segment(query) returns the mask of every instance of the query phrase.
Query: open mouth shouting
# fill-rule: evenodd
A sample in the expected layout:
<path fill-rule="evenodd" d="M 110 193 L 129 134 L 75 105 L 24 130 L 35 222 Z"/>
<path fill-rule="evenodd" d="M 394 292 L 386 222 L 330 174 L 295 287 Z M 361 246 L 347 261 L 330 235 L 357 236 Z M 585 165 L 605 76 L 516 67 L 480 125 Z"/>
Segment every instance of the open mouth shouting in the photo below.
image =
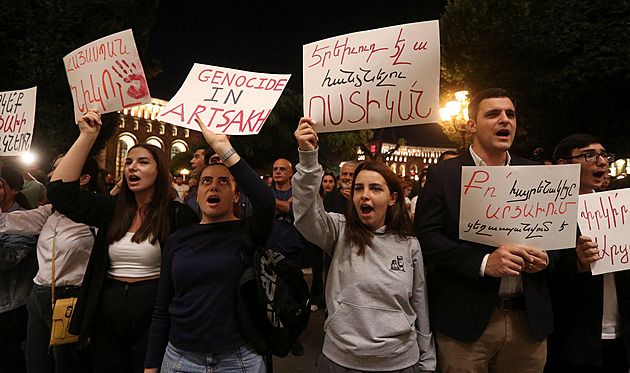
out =
<path fill-rule="evenodd" d="M 374 209 L 372 206 L 365 204 L 361 204 L 360 208 L 362 216 L 364 217 L 368 217 L 369 216 L 373 213 Z"/>
<path fill-rule="evenodd" d="M 498 137 L 506 140 L 510 138 L 510 134 L 511 136 L 509 129 L 505 128 L 503 128 L 496 132 L 496 136 L 498 136 Z"/>
<path fill-rule="evenodd" d="M 209 196 L 206 201 L 209 206 L 211 207 L 215 207 L 219 205 L 221 201 L 219 197 L 217 196 Z"/>
<path fill-rule="evenodd" d="M 141 179 L 139 176 L 135 175 L 129 175 L 128 178 L 128 184 L 130 188 L 133 187 L 137 186 L 140 183 Z"/>
<path fill-rule="evenodd" d="M 604 176 L 605 176 L 606 172 L 607 171 L 601 170 L 603 171 L 597 171 L 592 174 L 595 179 L 599 182 L 602 181 Z"/>

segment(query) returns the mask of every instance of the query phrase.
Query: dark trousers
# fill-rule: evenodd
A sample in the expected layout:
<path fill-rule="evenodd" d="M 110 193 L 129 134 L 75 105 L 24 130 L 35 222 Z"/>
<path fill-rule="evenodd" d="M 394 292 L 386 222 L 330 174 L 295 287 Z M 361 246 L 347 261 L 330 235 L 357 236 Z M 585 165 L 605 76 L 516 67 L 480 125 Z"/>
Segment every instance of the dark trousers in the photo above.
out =
<path fill-rule="evenodd" d="M 306 263 L 303 266 L 312 268 L 312 283 L 310 291 L 311 293 L 311 304 L 317 305 L 319 307 L 324 307 L 324 291 L 323 268 L 323 263 L 324 257 L 323 250 L 308 241 L 304 241 L 304 258 Z"/>
<path fill-rule="evenodd" d="M 24 352 L 22 347 L 26 340 L 26 334 L 28 315 L 25 305 L 10 311 L 0 313 L 0 351 L 2 355 L 0 362 L 0 373 L 19 373 L 26 372 L 26 361 Z"/>
<path fill-rule="evenodd" d="M 554 361 L 550 361 L 545 368 L 545 373 L 628 373 L 629 367 L 628 357 L 629 352 L 625 342 L 623 336 L 613 340 L 601 340 L 603 357 L 603 366 L 597 366 L 573 365 Z"/>
<path fill-rule="evenodd" d="M 95 328 L 91 338 L 91 346 L 93 371 L 106 373 L 115 372 L 120 373 L 143 372 L 148 340 L 148 336 L 158 284 L 158 279 L 129 283 L 106 278 L 101 297 L 100 307 L 95 322 Z"/>
<path fill-rule="evenodd" d="M 76 343 L 71 343 L 49 347 L 52 323 L 51 286 L 34 285 L 27 304 L 28 313 L 27 344 L 27 365 L 29 373 L 83 373 L 90 372 L 90 365 L 86 350 L 79 352 L 76 348 Z M 73 286 L 57 286 L 55 290 L 55 298 L 60 299 L 78 296 L 80 288 Z"/>

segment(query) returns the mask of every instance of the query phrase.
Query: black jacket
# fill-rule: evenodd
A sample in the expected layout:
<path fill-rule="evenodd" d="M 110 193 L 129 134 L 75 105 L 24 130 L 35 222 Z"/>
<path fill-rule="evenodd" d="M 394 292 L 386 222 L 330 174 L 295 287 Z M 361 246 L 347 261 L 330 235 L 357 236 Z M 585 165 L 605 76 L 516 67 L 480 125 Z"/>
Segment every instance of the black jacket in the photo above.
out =
<path fill-rule="evenodd" d="M 496 247 L 459 240 L 459 221 L 461 178 L 461 167 L 475 165 L 471 155 L 468 151 L 459 157 L 442 162 L 429 168 L 426 183 L 416 207 L 415 226 L 422 250 L 427 270 L 427 280 L 431 326 L 434 331 L 463 342 L 471 343 L 477 340 L 484 332 L 490 320 L 496 304 L 500 285 L 500 278 L 478 275 L 484 256 L 493 252 Z M 535 274 L 522 273 L 522 278 L 527 314 L 535 337 L 539 340 L 545 339 L 553 330 L 552 308 L 547 281 L 547 277 L 553 262 L 553 255 L 549 253 L 550 265 L 546 269 Z M 530 165 L 535 163 L 515 155 L 511 155 L 511 165 Z"/>
<path fill-rule="evenodd" d="M 83 346 L 92 333 L 95 315 L 98 308 L 101 293 L 109 264 L 107 235 L 114 213 L 116 202 L 116 197 L 88 192 L 80 189 L 78 181 L 70 182 L 63 182 L 59 180 L 49 184 L 47 196 L 57 210 L 74 221 L 98 228 L 98 231 L 86 271 L 80 293 L 72 318 L 69 329 L 71 333 L 79 335 L 78 346 Z M 184 226 L 198 223 L 198 216 L 191 208 L 173 200 L 169 207 L 169 221 L 171 233 Z M 164 243 L 160 242 L 162 248 Z"/>

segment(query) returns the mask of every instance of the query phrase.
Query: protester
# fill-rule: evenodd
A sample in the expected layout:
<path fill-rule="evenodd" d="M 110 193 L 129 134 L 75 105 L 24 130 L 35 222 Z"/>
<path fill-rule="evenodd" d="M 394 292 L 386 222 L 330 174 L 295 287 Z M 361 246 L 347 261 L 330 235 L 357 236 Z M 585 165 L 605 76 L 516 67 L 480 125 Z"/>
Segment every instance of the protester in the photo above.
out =
<path fill-rule="evenodd" d="M 339 178 L 339 188 L 330 193 L 324 195 L 324 199 L 323 203 L 326 211 L 346 214 L 349 205 L 348 198 L 350 195 L 350 189 L 355 170 L 358 165 L 358 161 L 345 161 L 341 168 Z"/>
<path fill-rule="evenodd" d="M 411 193 L 412 187 L 412 183 L 408 181 L 406 181 L 402 184 L 403 192 L 403 196 L 407 213 L 409 214 L 409 216 L 413 218 L 413 214 L 411 210 L 411 207 L 412 203 L 410 198 L 409 197 Z"/>
<path fill-rule="evenodd" d="M 94 241 L 94 234 L 88 226 L 76 223 L 53 209 L 52 205 L 48 204 L 34 209 L 0 214 L 0 233 L 38 235 L 37 252 L 38 272 L 33 280 L 34 284 L 28 300 L 27 363 L 29 373 L 91 372 L 88 362 L 78 353 L 75 342 L 49 347 L 52 323 L 52 312 L 51 303 L 53 244 L 55 248 L 55 299 L 78 296 Z M 79 178 L 80 189 L 97 193 L 99 168 L 95 159 L 89 156 Z M 58 157 L 53 164 L 53 170 L 48 174 L 49 179 L 62 157 Z"/>
<path fill-rule="evenodd" d="M 266 185 L 234 150 L 226 136 L 215 134 L 197 120 L 207 141 L 223 159 L 225 163 L 213 163 L 206 166 L 200 174 L 198 200 L 202 213 L 201 223 L 183 229 L 172 235 L 166 243 L 162 265 L 162 273 L 150 335 L 145 372 L 156 372 L 161 365 L 161 373 L 174 372 L 265 372 L 263 358 L 248 344 L 245 336 L 237 323 L 237 288 L 245 267 L 240 251 L 246 234 L 259 245 L 264 245 L 271 231 L 275 210 L 275 199 Z M 254 213 L 250 219 L 241 220 L 237 217 L 239 192 L 240 187 L 251 199 Z"/>
<path fill-rule="evenodd" d="M 436 366 L 435 355 L 429 323 L 423 261 L 418 241 L 413 235 L 413 226 L 405 210 L 401 186 L 393 172 L 385 164 L 368 162 L 360 165 L 356 170 L 349 197 L 352 204 L 348 210 L 348 217 L 334 213 L 326 213 L 317 194 L 323 170 L 318 163 L 317 135 L 312 127 L 314 123 L 310 118 L 302 118 L 295 134 L 299 144 L 300 163 L 296 166 L 297 172 L 293 178 L 296 225 L 306 238 L 334 256 L 326 289 L 326 301 L 330 315 L 325 326 L 325 336 L 322 354 L 318 360 L 318 372 L 383 371 L 407 372 L 434 371 Z"/>
<path fill-rule="evenodd" d="M 205 153 L 210 149 L 210 146 L 206 144 L 202 144 L 195 152 L 192 157 L 190 161 L 191 166 L 192 170 L 192 174 L 191 181 L 196 180 L 191 184 L 189 181 L 189 190 L 187 194 L 184 198 L 184 203 L 194 210 L 197 214 L 200 219 L 201 217 L 201 212 L 198 205 L 197 200 L 197 195 L 198 181 L 199 175 L 201 171 L 205 166 L 207 164 L 205 160 Z"/>
<path fill-rule="evenodd" d="M 189 190 L 189 186 L 183 183 L 183 175 L 179 174 L 175 176 L 175 184 L 173 184 L 173 188 L 174 188 L 179 197 L 183 202 L 183 199 Z"/>
<path fill-rule="evenodd" d="M 600 255 L 600 245 L 590 237 L 579 235 L 575 250 L 562 250 L 560 258 L 554 268 L 552 282 L 552 296 L 555 320 L 554 332 L 549 339 L 549 358 L 545 372 L 628 372 L 630 357 L 630 279 L 630 272 L 626 270 L 594 276 L 590 270 L 590 264 L 602 259 Z M 560 141 L 554 152 L 554 160 L 559 164 L 579 164 L 581 169 L 580 174 L 580 195 L 589 194 L 600 188 L 609 166 L 614 159 L 613 154 L 607 152 L 600 140 L 593 136 L 585 134 L 573 134 Z"/>
<path fill-rule="evenodd" d="M 331 192 L 332 192 L 337 189 L 336 187 L 335 176 L 333 172 L 325 172 L 322 178 L 321 185 L 319 191 L 320 197 L 322 197 L 323 199 L 324 194 Z"/>
<path fill-rule="evenodd" d="M 468 128 L 473 135 L 473 145 L 459 157 L 441 162 L 429 167 L 426 184 L 417 204 L 415 225 L 426 263 L 431 312 L 431 326 L 436 335 L 438 354 L 438 367 L 443 373 L 467 371 L 484 372 L 542 372 L 546 358 L 546 338 L 553 329 L 552 311 L 547 282 L 548 257 L 545 252 L 524 246 L 503 245 L 496 247 L 460 240 L 459 230 L 461 171 L 463 166 L 501 166 L 534 164 L 509 152 L 516 132 L 516 112 L 513 100 L 505 90 L 496 88 L 481 91 L 473 97 L 469 106 Z"/>
<path fill-rule="evenodd" d="M 32 235 L 1 233 L 0 238 L 0 351 L 2 351 L 2 361 L 0 365 L 0 372 L 17 373 L 26 372 L 26 361 L 23 349 L 23 345 L 27 338 L 27 322 L 28 316 L 26 304 L 33 284 L 32 280 L 37 270 L 37 261 L 34 253 L 36 241 L 36 237 Z M 0 176 L 0 212 L 7 213 L 28 209 L 28 202 L 20 192 L 22 188 L 24 181 L 20 172 L 11 166 L 3 165 Z"/>
<path fill-rule="evenodd" d="M 53 173 L 48 193 L 54 208 L 74 221 L 97 227 L 98 232 L 70 326 L 70 333 L 79 334 L 78 346 L 83 346 L 90 337 L 93 368 L 95 372 L 143 372 L 150 323 L 160 271 L 161 248 L 170 234 L 179 228 L 198 222 L 195 214 L 184 205 L 173 201 L 174 195 L 169 174 L 167 157 L 160 148 L 147 144 L 139 144 L 129 150 L 125 161 L 124 176 L 119 194 L 115 197 L 91 193 L 80 189 L 78 180 L 87 156 L 99 133 L 101 126 L 101 115 L 95 110 L 91 110 L 78 120 L 80 135 Z"/>

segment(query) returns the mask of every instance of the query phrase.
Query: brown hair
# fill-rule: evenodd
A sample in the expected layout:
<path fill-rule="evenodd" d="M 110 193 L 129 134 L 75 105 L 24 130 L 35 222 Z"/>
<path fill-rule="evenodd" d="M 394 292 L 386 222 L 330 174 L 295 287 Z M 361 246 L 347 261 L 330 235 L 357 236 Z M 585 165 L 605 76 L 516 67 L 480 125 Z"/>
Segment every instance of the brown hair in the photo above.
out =
<path fill-rule="evenodd" d="M 476 121 L 479 109 L 480 104 L 483 100 L 491 98 L 501 98 L 506 97 L 510 99 L 514 107 L 517 108 L 513 98 L 510 95 L 507 90 L 500 88 L 490 88 L 478 92 L 471 100 L 468 109 L 469 118 Z"/>
<path fill-rule="evenodd" d="M 360 164 L 355 171 L 349 200 L 346 224 L 345 241 L 347 245 L 355 246 L 359 247 L 358 256 L 364 256 L 366 247 L 372 243 L 373 233 L 368 227 L 361 222 L 353 202 L 356 178 L 361 171 L 374 171 L 380 174 L 385 180 L 391 194 L 396 192 L 398 197 L 394 205 L 387 207 L 385 222 L 385 233 L 397 234 L 401 240 L 414 235 L 413 224 L 406 210 L 401 183 L 398 178 L 389 167 L 382 163 L 366 161 Z"/>
<path fill-rule="evenodd" d="M 157 173 L 151 202 L 142 207 L 144 218 L 141 225 L 132 238 L 132 242 L 139 243 L 151 237 L 151 243 L 155 244 L 157 239 L 163 244 L 170 234 L 169 221 L 169 205 L 174 197 L 174 190 L 171 186 L 171 180 L 167 157 L 163 151 L 156 146 L 148 144 L 138 144 L 129 149 L 142 148 L 150 152 L 156 163 Z M 134 193 L 129 188 L 126 178 L 123 178 L 123 183 L 117 198 L 113 220 L 108 235 L 108 243 L 112 243 L 121 239 L 126 234 L 132 223 L 138 208 Z"/>

